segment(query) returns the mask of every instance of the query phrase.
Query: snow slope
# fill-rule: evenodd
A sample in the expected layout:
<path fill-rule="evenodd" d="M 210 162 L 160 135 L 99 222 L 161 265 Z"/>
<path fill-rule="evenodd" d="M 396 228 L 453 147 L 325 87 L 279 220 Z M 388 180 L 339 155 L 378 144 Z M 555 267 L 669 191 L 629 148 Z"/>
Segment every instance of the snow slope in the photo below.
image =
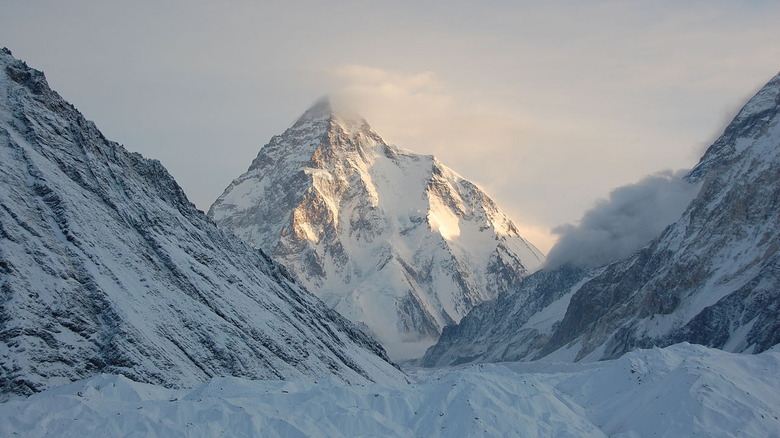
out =
<path fill-rule="evenodd" d="M 517 288 L 504 294 L 494 301 L 475 307 L 459 324 L 446 327 L 438 342 L 427 351 L 421 362 L 423 366 L 431 367 L 472 363 L 499 362 L 524 360 L 536 353 L 549 339 L 552 332 L 563 317 L 573 296 L 585 282 L 594 276 L 600 270 L 563 266 L 554 270 L 541 270 L 527 277 Z"/>
<path fill-rule="evenodd" d="M 288 274 L 261 252 L 222 231 L 188 201 L 184 193 L 159 162 L 141 157 L 104 138 L 94 125 L 49 87 L 42 73 L 13 58 L 5 48 L 0 55 L 0 397 L 35 392 L 56 384 L 104 373 L 122 374 L 134 379 L 174 387 L 192 387 L 211 377 L 228 375 L 252 378 L 314 378 L 329 376 L 348 382 L 404 379 L 404 375 L 390 364 L 380 346 L 291 280 Z"/>
<path fill-rule="evenodd" d="M 550 356 L 560 360 L 596 360 L 617 357 L 629 351 L 687 341 L 735 352 L 761 352 L 780 342 L 780 142 L 780 75 L 776 75 L 748 102 L 686 178 L 703 186 L 680 218 L 647 246 L 626 259 L 612 263 L 595 273 L 583 270 L 558 287 L 553 283 L 566 272 L 541 271 L 529 277 L 513 292 L 498 301 L 473 310 L 458 326 L 447 329 L 437 345 L 426 353 L 424 364 L 433 365 L 500 360 L 527 360 Z M 535 318 L 528 310 L 544 312 L 545 318 Z"/>
<path fill-rule="evenodd" d="M 430 156 L 419 155 L 386 144 L 361 117 L 334 111 L 328 101 L 323 99 L 301 116 L 293 126 L 262 148 L 247 172 L 234 180 L 208 211 L 217 224 L 269 253 L 314 293 L 346 317 L 366 328 L 385 346 L 392 359 L 417 358 L 437 339 L 443 327 L 460 320 L 474 305 L 497 297 L 542 265 L 543 255 L 519 235 L 515 226 L 483 191 Z"/>
<path fill-rule="evenodd" d="M 512 363 L 471 366 L 453 370 L 419 371 L 413 384 L 375 384 L 347 386 L 332 380 L 313 381 L 252 381 L 235 378 L 215 378 L 192 390 L 173 390 L 134 382 L 120 376 L 102 375 L 33 395 L 27 399 L 0 404 L 0 436 L 48 437 L 136 436 L 153 437 L 208 437 L 219 436 L 242 437 L 451 437 L 455 436 L 524 437 L 689 437 L 780 437 L 780 351 L 753 355 L 734 354 L 683 343 L 670 348 L 634 351 L 617 360 L 586 364 L 556 363 Z"/>

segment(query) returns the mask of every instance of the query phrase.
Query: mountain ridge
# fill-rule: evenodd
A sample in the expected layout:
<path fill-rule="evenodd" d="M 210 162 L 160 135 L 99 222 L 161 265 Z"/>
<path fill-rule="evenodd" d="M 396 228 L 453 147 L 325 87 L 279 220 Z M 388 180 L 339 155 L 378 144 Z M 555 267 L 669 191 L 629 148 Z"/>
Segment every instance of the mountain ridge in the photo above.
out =
<path fill-rule="evenodd" d="M 404 379 L 404 375 L 389 362 L 382 347 L 295 283 L 285 270 L 265 255 L 217 228 L 204 214 L 196 209 L 163 166 L 106 139 L 95 126 L 48 86 L 44 74 L 15 59 L 7 48 L 0 55 L 0 254 L 0 391 L 3 397 L 29 394 L 63 382 L 107 372 L 122 374 L 135 380 L 175 387 L 192 387 L 212 376 L 229 375 L 256 378 L 313 378 L 330 376 L 351 383 Z"/>

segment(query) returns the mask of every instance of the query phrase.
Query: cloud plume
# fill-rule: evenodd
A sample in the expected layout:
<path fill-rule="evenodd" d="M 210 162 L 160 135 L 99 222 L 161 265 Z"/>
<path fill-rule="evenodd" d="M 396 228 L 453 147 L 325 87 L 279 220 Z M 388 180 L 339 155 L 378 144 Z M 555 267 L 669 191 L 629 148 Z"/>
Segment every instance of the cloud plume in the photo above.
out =
<path fill-rule="evenodd" d="M 677 220 L 698 191 L 698 187 L 683 180 L 686 170 L 671 171 L 667 170 L 646 177 L 636 183 L 619 187 L 611 191 L 608 198 L 597 202 L 595 206 L 584 214 L 577 225 L 567 224 L 556 228 L 552 231 L 560 236 L 558 241 L 548 254 L 547 267 L 553 268 L 566 264 L 581 266 L 600 266 L 628 256 L 648 243 L 660 234 L 665 227 Z"/>

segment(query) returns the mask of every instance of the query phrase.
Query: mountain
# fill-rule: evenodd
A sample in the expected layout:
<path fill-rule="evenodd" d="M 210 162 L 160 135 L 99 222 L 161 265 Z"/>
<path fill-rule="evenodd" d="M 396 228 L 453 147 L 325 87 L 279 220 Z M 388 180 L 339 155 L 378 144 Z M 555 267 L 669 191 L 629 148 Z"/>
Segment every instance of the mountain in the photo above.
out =
<path fill-rule="evenodd" d="M 122 374 L 135 380 L 177 388 L 192 387 L 214 376 L 238 376 L 256 379 L 273 379 L 330 377 L 350 383 L 404 379 L 404 375 L 388 362 L 382 347 L 298 285 L 269 257 L 221 230 L 191 203 L 160 162 L 143 158 L 106 139 L 93 124 L 49 87 L 42 73 L 13 58 L 9 49 L 0 51 L 0 370 L 0 397 L 37 392 L 51 386 L 104 373 Z"/>
<path fill-rule="evenodd" d="M 337 110 L 324 98 L 303 114 L 294 125 L 262 147 L 246 173 L 234 180 L 207 213 L 218 225 L 262 249 L 286 267 L 299 281 L 339 312 L 377 337 L 394 360 L 419 357 L 438 337 L 443 327 L 459 321 L 473 306 L 496 298 L 542 264 L 544 256 L 520 236 L 516 227 L 481 189 L 441 164 L 432 156 L 416 154 L 385 143 L 360 116 Z"/>
<path fill-rule="evenodd" d="M 569 267 L 556 271 L 541 271 L 529 277 L 513 292 L 475 309 L 457 325 L 447 329 L 436 346 L 427 351 L 423 361 L 428 366 L 467 362 L 553 358 L 559 360 L 593 360 L 614 358 L 634 349 L 661 346 L 687 341 L 733 352 L 759 353 L 780 342 L 780 139 L 780 75 L 776 75 L 748 102 L 686 177 L 689 182 L 702 184 L 700 191 L 679 219 L 648 245 L 629 257 L 597 270 L 586 270 Z"/>

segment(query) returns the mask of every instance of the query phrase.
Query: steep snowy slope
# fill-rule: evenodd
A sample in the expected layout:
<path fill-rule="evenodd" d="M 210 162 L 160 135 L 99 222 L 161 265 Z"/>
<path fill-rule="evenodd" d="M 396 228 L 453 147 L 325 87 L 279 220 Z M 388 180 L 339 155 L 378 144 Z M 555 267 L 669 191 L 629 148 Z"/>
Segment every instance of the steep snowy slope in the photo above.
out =
<path fill-rule="evenodd" d="M 422 365 L 429 367 L 475 363 L 515 361 L 526 359 L 548 341 L 555 326 L 562 318 L 574 293 L 599 270 L 563 266 L 554 270 L 541 270 L 529 276 L 515 289 L 504 294 L 494 301 L 477 306 L 457 324 L 446 327 L 437 343 L 428 350 L 422 360 Z"/>
<path fill-rule="evenodd" d="M 397 360 L 420 356 L 438 337 L 442 327 L 460 320 L 474 305 L 495 298 L 540 266 L 544 256 L 520 236 L 515 226 L 485 193 L 430 156 L 417 155 L 387 144 L 361 118 L 334 111 L 326 99 L 309 109 L 292 127 L 263 147 L 246 173 L 235 179 L 209 210 L 209 215 L 222 227 L 271 254 L 311 290 L 346 317 L 367 327 Z"/>
<path fill-rule="evenodd" d="M 427 352 L 424 363 L 432 365 L 473 361 L 534 359 L 550 355 L 560 360 L 600 359 L 617 357 L 638 347 L 661 346 L 687 341 L 735 352 L 761 352 L 780 342 L 780 149 L 780 78 L 779 74 L 757 93 L 744 107 L 687 177 L 692 182 L 702 182 L 702 188 L 678 221 L 650 244 L 627 259 L 611 264 L 595 275 L 583 271 L 579 282 L 569 281 L 553 294 L 562 299 L 543 309 L 539 316 L 517 319 L 517 308 L 542 308 L 549 293 L 535 293 L 546 277 L 559 274 L 540 272 L 519 287 L 518 302 L 511 306 L 504 303 L 488 304 L 464 318 L 460 325 L 449 330 L 438 345 Z"/>
<path fill-rule="evenodd" d="M 0 371 L 0 395 L 27 394 L 58 384 L 107 372 L 123 374 L 134 379 L 174 387 L 191 387 L 210 377 L 227 375 L 269 379 L 333 376 L 348 383 L 404 378 L 387 360 L 381 347 L 292 281 L 284 270 L 261 253 L 222 231 L 193 206 L 160 163 L 126 151 L 122 146 L 106 140 L 93 124 L 49 88 L 42 73 L 13 58 L 7 48 L 0 52 Z"/>
<path fill-rule="evenodd" d="M 37 394 L 29 398 L 0 405 L 0 436 L 76 438 L 117 436 L 169 437 L 173 436 L 202 437 L 440 437 L 775 437 L 780 435 L 780 352 L 768 352 L 758 355 L 739 355 L 682 343 L 671 347 L 633 352 L 617 360 L 585 364 L 508 363 L 419 373 L 414 385 L 371 384 L 364 386 L 345 386 L 332 381 L 308 382 L 251 381 L 235 378 L 215 378 L 191 391 L 173 390 L 137 383 L 122 377 L 103 375 Z"/>

